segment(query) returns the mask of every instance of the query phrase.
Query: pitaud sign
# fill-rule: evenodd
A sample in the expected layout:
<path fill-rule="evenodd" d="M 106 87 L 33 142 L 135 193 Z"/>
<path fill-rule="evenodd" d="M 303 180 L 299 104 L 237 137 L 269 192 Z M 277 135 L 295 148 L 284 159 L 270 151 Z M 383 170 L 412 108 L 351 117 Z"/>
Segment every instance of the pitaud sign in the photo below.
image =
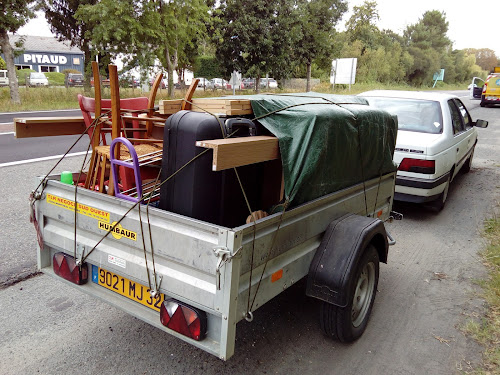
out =
<path fill-rule="evenodd" d="M 25 54 L 23 55 L 24 61 L 25 63 L 32 62 L 30 63 L 46 64 L 61 65 L 65 65 L 67 62 L 67 57 L 60 55 L 35 54 Z"/>

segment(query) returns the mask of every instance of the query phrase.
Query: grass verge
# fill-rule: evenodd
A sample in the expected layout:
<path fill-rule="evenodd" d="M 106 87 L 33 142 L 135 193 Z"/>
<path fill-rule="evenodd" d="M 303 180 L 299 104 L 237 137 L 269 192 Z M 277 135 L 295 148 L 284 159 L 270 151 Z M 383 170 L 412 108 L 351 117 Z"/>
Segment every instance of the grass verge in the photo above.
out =
<path fill-rule="evenodd" d="M 479 321 L 476 319 L 471 319 L 467 321 L 464 327 L 464 332 L 482 345 L 485 349 L 482 368 L 476 369 L 471 373 L 477 375 L 482 374 L 487 375 L 500 374 L 500 218 L 496 217 L 485 221 L 484 233 L 487 243 L 486 249 L 480 254 L 488 271 L 488 275 L 487 279 L 479 281 L 482 291 L 482 296 L 485 300 L 487 304 L 487 309 L 486 316 Z"/>
<path fill-rule="evenodd" d="M 0 112 L 8 112 L 46 110 L 78 109 L 77 94 L 81 93 L 90 97 L 94 94 L 84 94 L 83 87 L 76 87 L 66 88 L 62 86 L 57 86 L 45 88 L 20 86 L 19 91 L 22 103 L 18 105 L 13 104 L 10 100 L 10 92 L 8 87 L 0 87 Z M 417 88 L 405 85 L 390 85 L 375 83 L 359 83 L 352 85 L 350 89 L 347 85 L 337 85 L 333 91 L 329 83 L 325 82 L 318 85 L 313 88 L 314 91 L 325 93 L 331 93 L 343 95 L 354 95 L 366 91 L 378 89 L 416 90 Z M 219 90 L 215 91 L 202 89 L 196 91 L 194 98 L 205 97 L 210 97 L 232 95 L 232 90 Z M 142 92 L 138 89 L 126 89 L 122 88 L 119 95 L 123 98 L 142 96 L 148 96 L 150 92 Z M 445 85 L 441 82 L 435 90 L 447 90 L 466 89 L 466 85 Z M 157 94 L 157 101 L 161 99 L 169 99 L 167 90 L 159 90 Z M 271 91 L 276 93 L 305 92 L 305 86 L 303 90 L 287 90 L 277 89 Z M 235 92 L 238 95 L 254 94 L 254 90 L 244 90 Z M 175 90 L 176 99 L 184 97 L 185 90 Z M 103 88 L 102 94 L 104 98 L 110 98 L 110 93 L 109 88 Z M 431 87 L 422 87 L 417 90 L 431 90 Z"/>

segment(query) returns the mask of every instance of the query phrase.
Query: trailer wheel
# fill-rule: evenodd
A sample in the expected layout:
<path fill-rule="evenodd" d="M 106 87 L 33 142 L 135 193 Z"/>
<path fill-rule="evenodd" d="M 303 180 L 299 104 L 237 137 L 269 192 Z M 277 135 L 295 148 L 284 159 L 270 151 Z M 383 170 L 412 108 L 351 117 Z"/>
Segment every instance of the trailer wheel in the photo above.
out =
<path fill-rule="evenodd" d="M 322 331 L 328 336 L 343 342 L 352 342 L 359 338 L 363 333 L 367 325 L 369 319 L 376 294 L 379 275 L 379 257 L 374 245 L 369 245 L 366 249 L 363 255 L 359 260 L 353 280 L 349 283 L 350 287 L 347 307 L 339 307 L 323 301 L 320 308 L 320 322 Z"/>

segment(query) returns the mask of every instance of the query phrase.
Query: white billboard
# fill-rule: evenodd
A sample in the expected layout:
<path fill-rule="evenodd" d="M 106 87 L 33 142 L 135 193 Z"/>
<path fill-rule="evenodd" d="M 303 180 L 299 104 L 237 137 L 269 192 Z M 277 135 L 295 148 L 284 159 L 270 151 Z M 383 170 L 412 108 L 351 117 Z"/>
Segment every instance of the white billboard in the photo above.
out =
<path fill-rule="evenodd" d="M 356 70 L 357 64 L 357 58 L 340 58 L 332 61 L 332 67 L 330 81 L 332 85 L 339 84 L 348 84 L 350 85 L 355 83 Z"/>

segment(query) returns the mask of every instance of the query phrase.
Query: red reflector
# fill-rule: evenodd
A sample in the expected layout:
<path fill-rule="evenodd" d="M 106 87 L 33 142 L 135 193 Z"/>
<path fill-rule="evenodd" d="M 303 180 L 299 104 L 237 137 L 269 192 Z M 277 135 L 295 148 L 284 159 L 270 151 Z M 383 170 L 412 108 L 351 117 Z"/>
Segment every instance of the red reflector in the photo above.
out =
<path fill-rule="evenodd" d="M 65 279 L 78 285 L 81 285 L 86 283 L 88 279 L 88 271 L 87 264 L 83 263 L 81 267 L 77 266 L 75 259 L 71 256 L 61 252 L 54 254 L 53 259 L 53 269 L 56 275 L 60 276 Z"/>
<path fill-rule="evenodd" d="M 420 159 L 404 158 L 399 165 L 398 170 L 402 171 L 406 171 L 410 172 L 428 174 L 435 174 L 435 160 L 424 160 Z"/>
<path fill-rule="evenodd" d="M 162 324 L 168 328 L 193 339 L 199 341 L 205 338 L 207 323 L 206 313 L 202 311 L 173 299 L 168 299 L 162 304 L 160 312 L 160 320 Z"/>

